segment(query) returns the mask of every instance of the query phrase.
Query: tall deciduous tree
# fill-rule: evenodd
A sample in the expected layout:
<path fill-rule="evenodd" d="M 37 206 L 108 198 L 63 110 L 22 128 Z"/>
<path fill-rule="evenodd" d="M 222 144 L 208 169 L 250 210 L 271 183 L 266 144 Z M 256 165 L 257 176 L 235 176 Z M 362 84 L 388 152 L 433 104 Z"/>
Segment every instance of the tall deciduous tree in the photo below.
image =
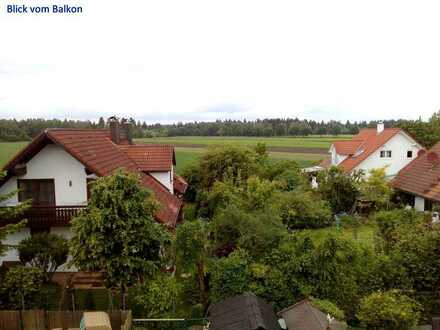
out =
<path fill-rule="evenodd" d="M 363 199 L 369 201 L 373 202 L 376 209 L 388 208 L 389 206 L 392 191 L 391 188 L 386 180 L 386 175 L 385 168 L 377 168 L 369 171 L 369 175 L 366 180 L 360 182 L 360 194 Z"/>
<path fill-rule="evenodd" d="M 179 226 L 177 230 L 175 249 L 178 266 L 183 272 L 195 272 L 198 282 L 200 301 L 202 304 L 205 311 L 208 306 L 208 292 L 205 281 L 207 270 L 207 261 L 209 257 L 209 231 L 208 224 L 199 220 L 196 220 L 191 222 L 187 222 Z"/>
<path fill-rule="evenodd" d="M 72 221 L 72 228 L 73 236 L 70 242 L 72 261 L 74 265 L 81 269 L 91 271 L 106 271 L 106 287 L 111 288 L 119 288 L 123 298 L 126 288 L 135 284 L 140 280 L 153 276 L 160 267 L 164 266 L 163 248 L 170 238 L 164 227 L 155 221 L 154 216 L 157 206 L 150 192 L 139 184 L 139 178 L 134 174 L 119 171 L 112 175 L 97 179 L 94 185 L 89 203 L 85 211 Z"/>
<path fill-rule="evenodd" d="M 361 172 L 356 172 L 352 174 L 344 174 L 341 169 L 336 167 L 333 167 L 328 170 L 324 171 L 319 174 L 319 191 L 324 199 L 328 201 L 334 213 L 345 212 L 349 211 L 353 206 L 359 193 L 358 188 L 358 184 L 361 178 Z"/>

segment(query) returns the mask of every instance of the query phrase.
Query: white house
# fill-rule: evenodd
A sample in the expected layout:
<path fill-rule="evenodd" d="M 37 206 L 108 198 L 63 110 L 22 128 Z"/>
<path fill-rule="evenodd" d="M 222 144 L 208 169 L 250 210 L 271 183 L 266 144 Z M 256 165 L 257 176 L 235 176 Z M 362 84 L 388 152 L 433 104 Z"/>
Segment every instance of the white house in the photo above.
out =
<path fill-rule="evenodd" d="M 396 176 L 399 171 L 417 157 L 418 153 L 424 148 L 421 145 L 400 128 L 384 128 L 384 123 L 378 123 L 377 128 L 371 128 L 363 129 L 350 140 L 333 142 L 329 150 L 330 156 L 327 164 L 331 166 L 338 166 L 345 172 L 351 172 L 357 170 L 363 170 L 367 176 L 368 171 L 375 168 L 385 167 L 387 177 L 391 179 Z"/>
<path fill-rule="evenodd" d="M 391 182 L 391 186 L 402 193 L 402 201 L 420 211 L 432 211 L 434 205 L 440 206 L 440 142 L 426 152 L 421 152 L 418 157 L 400 171 L 396 177 Z"/>
<path fill-rule="evenodd" d="M 59 234 L 68 238 L 70 236 L 69 223 L 70 219 L 81 211 L 87 203 L 91 182 L 98 177 L 109 175 L 120 168 L 139 174 L 141 184 L 151 190 L 160 204 L 160 208 L 156 215 L 157 221 L 170 228 L 174 228 L 181 218 L 182 201 L 181 197 L 187 186 L 185 180 L 174 174 L 176 160 L 173 146 L 157 145 L 136 145 L 132 143 L 128 124 L 119 122 L 115 119 L 110 121 L 110 129 L 48 129 L 37 136 L 28 145 L 6 164 L 3 169 L 7 175 L 0 182 L 0 195 L 19 189 L 19 193 L 10 199 L 3 202 L 0 206 L 16 205 L 22 201 L 32 199 L 33 206 L 23 215 L 28 219 L 27 227 L 19 232 L 9 235 L 3 243 L 15 245 L 24 238 L 41 231 Z M 16 251 L 12 249 L 4 256 L 0 257 L 0 264 L 5 261 L 13 262 L 19 260 Z"/>

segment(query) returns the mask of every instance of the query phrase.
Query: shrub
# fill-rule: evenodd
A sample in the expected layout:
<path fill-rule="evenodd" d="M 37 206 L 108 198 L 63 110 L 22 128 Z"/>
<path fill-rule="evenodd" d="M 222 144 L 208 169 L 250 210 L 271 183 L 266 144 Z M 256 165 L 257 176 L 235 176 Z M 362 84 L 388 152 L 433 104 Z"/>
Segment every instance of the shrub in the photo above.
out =
<path fill-rule="evenodd" d="M 28 267 L 18 266 L 12 268 L 6 273 L 2 282 L 0 290 L 6 302 L 2 303 L 9 308 L 18 309 L 22 309 L 34 307 L 33 305 L 37 294 L 40 290 L 43 282 L 43 273 L 41 269 L 34 267 Z"/>
<path fill-rule="evenodd" d="M 333 303 L 331 301 L 318 299 L 319 298 L 310 297 L 310 299 L 313 305 L 321 311 L 326 314 L 328 314 L 338 320 L 343 320 L 345 319 L 345 315 L 343 311 L 341 310 Z"/>
<path fill-rule="evenodd" d="M 378 329 L 401 330 L 411 329 L 413 327 L 418 323 L 421 313 L 421 306 L 415 301 L 407 296 L 400 294 L 396 291 L 391 290 L 386 292 L 375 292 L 361 300 L 360 309 L 357 315 L 358 319 L 369 329 Z"/>
<path fill-rule="evenodd" d="M 314 196 L 312 192 L 295 193 L 287 193 L 283 196 L 281 204 L 281 217 L 283 222 L 287 225 L 289 229 L 320 228 L 329 226 L 332 222 L 331 210 L 327 202 Z"/>
<path fill-rule="evenodd" d="M 31 236 L 21 241 L 18 246 L 18 251 L 20 260 L 23 264 L 27 264 L 33 267 L 36 267 L 42 270 L 46 281 L 49 281 L 56 269 L 67 261 L 68 253 L 68 247 L 67 240 L 60 236 L 48 233 L 40 233 Z"/>
<path fill-rule="evenodd" d="M 333 167 L 328 170 L 321 172 L 318 176 L 319 185 L 318 190 L 324 199 L 328 201 L 334 213 L 348 212 L 353 206 L 359 193 L 358 186 L 362 173 L 356 172 L 352 174 L 344 174 L 341 169 L 336 167 Z"/>
<path fill-rule="evenodd" d="M 179 292 L 179 288 L 174 277 L 167 274 L 159 274 L 153 279 L 145 282 L 136 286 L 133 292 L 134 296 L 133 301 L 144 309 L 144 315 L 147 317 L 162 317 L 169 316 L 173 306 L 174 306 Z"/>

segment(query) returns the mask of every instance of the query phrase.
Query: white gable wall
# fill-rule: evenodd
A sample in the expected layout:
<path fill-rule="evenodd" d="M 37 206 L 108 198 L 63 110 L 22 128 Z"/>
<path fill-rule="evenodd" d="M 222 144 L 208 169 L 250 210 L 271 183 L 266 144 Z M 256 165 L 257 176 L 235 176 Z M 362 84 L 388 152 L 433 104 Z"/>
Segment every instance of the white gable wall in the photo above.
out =
<path fill-rule="evenodd" d="M 363 169 L 367 176 L 369 170 L 386 166 L 386 173 L 387 177 L 392 178 L 404 167 L 417 157 L 417 152 L 423 148 L 404 133 L 398 133 L 357 166 L 355 170 Z M 392 158 L 380 158 L 380 150 L 392 150 Z M 413 153 L 412 159 L 407 157 L 407 151 L 411 150 Z"/>
<path fill-rule="evenodd" d="M 54 179 L 55 187 L 55 193 L 56 205 L 79 205 L 86 204 L 87 200 L 87 195 L 86 176 L 84 165 L 78 161 L 62 148 L 54 144 L 50 144 L 46 146 L 27 163 L 27 173 L 18 179 Z M 17 189 L 17 177 L 13 177 L 0 187 L 0 195 Z M 3 205 L 15 205 L 19 202 L 16 194 L 12 199 L 4 202 Z"/>
<path fill-rule="evenodd" d="M 331 165 L 337 166 L 335 165 L 337 165 L 347 158 L 347 156 L 345 155 L 341 155 L 336 152 L 336 149 L 333 144 L 330 149 L 331 157 Z"/>
<path fill-rule="evenodd" d="M 173 193 L 173 171 L 171 170 L 172 171 L 160 172 L 149 172 L 149 174 L 155 178 L 157 180 L 164 186 L 172 193 Z"/>

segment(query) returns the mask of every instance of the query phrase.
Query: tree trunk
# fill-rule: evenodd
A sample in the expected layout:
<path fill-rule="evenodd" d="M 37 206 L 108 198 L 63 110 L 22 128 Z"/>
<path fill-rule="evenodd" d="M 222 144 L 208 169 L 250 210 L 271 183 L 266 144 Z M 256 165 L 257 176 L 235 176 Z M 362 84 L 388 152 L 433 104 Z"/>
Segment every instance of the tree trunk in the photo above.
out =
<path fill-rule="evenodd" d="M 199 287 L 200 293 L 200 300 L 203 307 L 203 310 L 205 313 L 208 307 L 208 300 L 206 287 L 205 283 L 204 266 L 202 262 L 198 262 L 197 265 L 197 274 Z"/>
<path fill-rule="evenodd" d="M 126 292 L 125 287 L 122 283 L 121 285 L 120 290 L 120 298 L 119 302 L 120 308 L 121 310 L 125 310 L 125 290 Z"/>

